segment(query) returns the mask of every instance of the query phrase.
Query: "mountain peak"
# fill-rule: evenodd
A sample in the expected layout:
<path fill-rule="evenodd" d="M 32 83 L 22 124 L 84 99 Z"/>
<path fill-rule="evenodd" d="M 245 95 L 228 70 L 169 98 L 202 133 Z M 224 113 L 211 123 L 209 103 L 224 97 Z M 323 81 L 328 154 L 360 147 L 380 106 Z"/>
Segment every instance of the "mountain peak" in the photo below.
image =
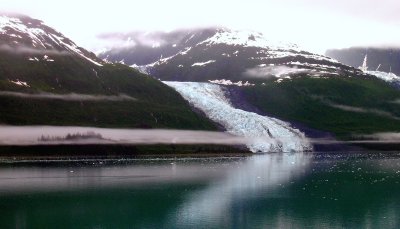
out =
<path fill-rule="evenodd" d="M 287 43 L 280 41 L 275 41 L 269 38 L 260 32 L 249 30 L 238 30 L 227 28 L 217 28 L 215 35 L 206 40 L 202 42 L 210 45 L 217 44 L 222 44 L 247 47 L 254 47 L 274 49 L 286 49 L 299 50 L 299 46 L 295 44 Z"/>
<path fill-rule="evenodd" d="M 78 46 L 71 40 L 52 28 L 46 25 L 40 20 L 34 19 L 25 15 L 9 13 L 0 13 L 0 51 L 6 51 L 14 53 L 28 53 L 60 55 L 70 54 L 71 55 L 77 55 L 98 66 L 102 66 L 101 61 L 92 53 Z"/>

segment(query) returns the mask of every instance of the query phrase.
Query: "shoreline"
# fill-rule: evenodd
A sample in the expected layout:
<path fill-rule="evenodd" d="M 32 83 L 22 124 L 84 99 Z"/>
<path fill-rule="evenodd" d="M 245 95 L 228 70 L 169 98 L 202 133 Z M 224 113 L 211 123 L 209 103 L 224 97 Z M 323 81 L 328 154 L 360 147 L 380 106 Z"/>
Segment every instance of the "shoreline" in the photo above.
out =
<path fill-rule="evenodd" d="M 136 158 L 141 157 L 158 156 L 191 156 L 195 155 L 208 157 L 212 155 L 219 156 L 230 156 L 237 155 L 241 156 L 246 155 L 253 155 L 253 153 L 239 146 L 209 145 L 136 145 L 92 144 L 86 145 L 39 145 L 17 146 L 0 146 L 0 163 L 6 159 L 14 161 L 23 160 L 58 160 L 78 158 L 79 159 L 83 158 L 108 159 Z"/>
<path fill-rule="evenodd" d="M 186 158 L 190 159 L 201 158 L 241 158 L 266 154 L 292 154 L 299 153 L 312 155 L 320 157 L 329 157 L 333 155 L 362 155 L 366 156 L 395 155 L 400 155 L 399 147 L 386 149 L 383 147 L 380 149 L 364 151 L 364 150 L 319 151 L 301 152 L 282 152 L 254 153 L 239 147 L 212 145 L 33 145 L 31 146 L 0 146 L 0 165 L 15 164 L 23 163 L 24 164 L 43 164 L 48 165 L 54 163 L 58 164 L 63 163 L 81 163 L 90 165 L 94 162 L 103 162 L 99 164 L 110 162 L 121 162 L 121 163 L 138 160 L 144 160 L 148 159 L 155 160 L 168 160 L 176 158 L 182 159 Z"/>

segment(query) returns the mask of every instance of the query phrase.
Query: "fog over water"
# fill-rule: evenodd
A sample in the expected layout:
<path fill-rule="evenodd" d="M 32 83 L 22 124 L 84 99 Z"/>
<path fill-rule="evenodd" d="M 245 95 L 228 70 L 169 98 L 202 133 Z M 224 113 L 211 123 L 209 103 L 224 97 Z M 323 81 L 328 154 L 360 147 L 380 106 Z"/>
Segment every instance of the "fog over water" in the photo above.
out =
<path fill-rule="evenodd" d="M 17 145 L 21 146 L 36 145 L 64 145 L 95 144 L 136 144 L 140 145 L 159 144 L 205 144 L 228 145 L 243 145 L 250 144 L 261 141 L 269 143 L 276 143 L 276 141 L 291 140 L 281 138 L 271 139 L 259 137 L 248 137 L 236 136 L 226 132 L 186 130 L 160 129 L 120 129 L 87 127 L 61 126 L 14 126 L 0 125 L 0 145 Z M 308 139 L 311 144 L 332 144 L 355 143 L 400 143 L 400 133 L 388 133 L 376 133 L 368 135 L 363 135 L 355 136 L 355 140 L 343 142 L 332 139 L 319 138 L 313 139 Z"/>
<path fill-rule="evenodd" d="M 51 126 L 0 126 L 0 145 L 27 145 L 50 144 L 210 144 L 239 145 L 247 143 L 252 140 L 222 132 L 199 131 L 183 130 L 151 129 L 111 129 L 107 128 L 60 126 L 61 127 Z M 81 135 L 86 136 L 83 138 L 66 138 L 67 134 L 72 135 Z M 41 142 L 40 138 L 43 138 Z"/>

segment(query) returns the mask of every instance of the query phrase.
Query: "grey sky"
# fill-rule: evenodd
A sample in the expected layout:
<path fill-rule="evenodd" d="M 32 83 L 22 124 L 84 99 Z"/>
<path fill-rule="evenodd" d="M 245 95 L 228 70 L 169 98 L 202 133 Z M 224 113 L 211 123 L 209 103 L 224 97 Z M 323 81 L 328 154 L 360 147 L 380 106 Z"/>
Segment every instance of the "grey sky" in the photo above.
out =
<path fill-rule="evenodd" d="M 98 34 L 110 32 L 125 32 L 139 30 L 165 30 L 212 25 L 218 25 L 242 29 L 250 29 L 260 31 L 271 38 L 298 43 L 311 51 L 322 53 L 328 48 L 340 48 L 352 46 L 371 45 L 387 46 L 392 45 L 400 46 L 400 3 L 396 0 L 248 0 L 244 1 L 234 0 L 217 0 L 188 1 L 178 0 L 158 1 L 154 0 L 138 1 L 115 0 L 111 1 L 78 0 L 62 1 L 38 0 L 34 1 L 28 0 L 1 0 L 1 10 L 23 13 L 45 21 L 48 25 L 52 26 L 74 40 L 80 45 L 94 51 L 105 45 L 104 41 L 97 39 Z"/>

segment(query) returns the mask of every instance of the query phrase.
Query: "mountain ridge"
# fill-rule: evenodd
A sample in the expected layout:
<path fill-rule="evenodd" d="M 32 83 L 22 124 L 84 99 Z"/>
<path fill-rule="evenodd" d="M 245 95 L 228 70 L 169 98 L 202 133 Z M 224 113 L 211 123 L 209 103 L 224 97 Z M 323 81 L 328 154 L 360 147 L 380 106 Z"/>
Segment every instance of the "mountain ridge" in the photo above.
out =
<path fill-rule="evenodd" d="M 42 21 L 23 15 L 12 16 L 1 14 L 0 22 L 0 123 L 11 125 L 72 125 L 110 127 L 163 128 L 192 129 L 215 129 L 214 125 L 209 121 L 193 112 L 187 102 L 175 91 L 162 83 L 127 66 L 120 64 L 107 63 L 98 58 L 92 53 L 80 47 L 67 37 L 52 28 L 45 25 Z"/>
<path fill-rule="evenodd" d="M 276 67 L 282 67 L 285 76 L 307 73 L 316 77 L 325 76 L 345 75 L 360 76 L 364 74 L 359 70 L 342 64 L 335 60 L 325 56 L 311 53 L 303 50 L 298 46 L 294 44 L 268 40 L 262 33 L 243 30 L 234 30 L 223 28 L 214 28 L 189 31 L 175 31 L 170 33 L 185 33 L 184 39 L 178 41 L 168 42 L 156 47 L 148 45 L 136 45 L 112 49 L 103 53 L 99 57 L 109 60 L 124 63 L 163 80 L 190 81 L 213 81 L 217 80 L 246 81 L 254 82 L 259 81 L 258 72 L 271 73 L 266 75 L 272 76 Z M 135 59 L 140 57 L 144 49 L 154 53 L 158 51 L 158 60 L 152 62 Z M 186 44 L 188 38 L 196 37 L 200 38 L 195 43 Z M 175 51 L 170 51 L 166 57 L 162 51 L 166 49 Z M 208 71 L 202 71 L 201 67 L 208 65 Z M 216 69 L 211 70 L 210 66 L 215 66 Z"/>

